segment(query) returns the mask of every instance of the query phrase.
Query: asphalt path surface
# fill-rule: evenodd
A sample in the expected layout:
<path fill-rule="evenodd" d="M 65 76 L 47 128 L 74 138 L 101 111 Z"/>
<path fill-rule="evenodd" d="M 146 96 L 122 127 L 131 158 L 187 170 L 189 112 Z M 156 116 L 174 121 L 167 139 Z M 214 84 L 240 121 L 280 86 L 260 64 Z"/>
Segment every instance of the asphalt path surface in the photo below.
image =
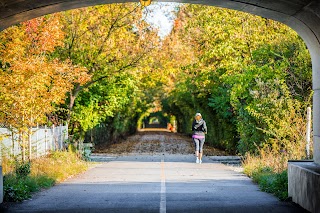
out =
<path fill-rule="evenodd" d="M 303 209 L 289 202 L 282 202 L 270 194 L 260 191 L 257 185 L 252 182 L 248 177 L 229 166 L 213 162 L 210 158 L 204 157 L 202 164 L 195 164 L 195 157 L 191 154 L 169 154 L 164 151 L 163 153 L 151 154 L 134 154 L 123 156 L 100 154 L 93 156 L 93 160 L 100 162 L 84 173 L 57 185 L 49 189 L 35 194 L 32 199 L 16 204 L 11 205 L 5 212 L 90 212 L 158 212 L 162 213 L 169 212 L 217 212 L 221 213 L 230 212 L 273 212 L 278 213 L 305 212 Z"/>

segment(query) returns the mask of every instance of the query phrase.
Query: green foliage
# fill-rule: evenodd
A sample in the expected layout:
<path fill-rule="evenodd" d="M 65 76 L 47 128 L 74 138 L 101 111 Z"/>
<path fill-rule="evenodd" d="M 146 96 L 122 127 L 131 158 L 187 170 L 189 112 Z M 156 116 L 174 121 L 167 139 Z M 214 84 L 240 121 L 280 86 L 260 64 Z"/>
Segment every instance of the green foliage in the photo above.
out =
<path fill-rule="evenodd" d="M 91 87 L 86 90 L 81 92 L 76 100 L 75 105 L 73 112 L 71 121 L 74 123 L 79 123 L 82 131 L 86 132 L 88 130 L 93 128 L 102 122 L 106 121 L 108 118 L 113 117 L 119 112 L 127 108 L 136 97 L 137 92 L 137 88 L 135 84 L 135 77 L 126 73 L 120 73 L 114 75 L 107 80 L 100 81 L 101 83 L 92 85 Z"/>
<path fill-rule="evenodd" d="M 130 111 L 135 109 L 131 107 L 131 110 L 119 112 L 113 117 L 112 117 L 96 126 L 92 129 L 87 132 L 85 136 L 85 140 L 86 142 L 90 142 L 96 144 L 110 144 L 116 142 L 119 138 L 123 138 L 127 136 L 128 135 L 132 134 L 136 131 L 137 127 L 138 119 L 138 117 L 134 112 Z"/>
<path fill-rule="evenodd" d="M 158 47 L 159 39 L 155 32 L 142 18 L 142 9 L 137 3 L 129 3 L 125 4 L 110 4 L 84 8 L 60 13 L 65 39 L 60 47 L 56 48 L 50 57 L 62 60 L 71 60 L 73 64 L 87 68 L 87 73 L 92 77 L 85 85 L 74 84 L 74 89 L 70 92 L 65 104 L 61 105 L 55 115 L 68 121 L 70 125 L 69 132 L 75 142 L 84 140 L 96 143 L 103 141 L 110 141 L 129 133 L 137 122 L 137 117 L 152 104 L 157 85 L 150 75 L 150 66 L 153 62 L 153 50 Z M 98 129 L 100 124 L 109 126 L 103 137 L 97 138 L 94 132 Z M 92 141 L 94 137 L 96 141 Z"/>
<path fill-rule="evenodd" d="M 292 158 L 299 158 L 297 152 L 303 153 L 300 145 L 304 139 L 305 113 L 306 107 L 311 104 L 310 99 L 312 93 L 311 84 L 311 63 L 308 51 L 302 39 L 292 30 L 286 26 L 274 21 L 245 13 L 224 9 L 194 5 L 185 5 L 180 8 L 177 21 L 182 26 L 173 32 L 186 44 L 194 47 L 192 50 L 197 58 L 196 64 L 182 65 L 176 75 L 175 86 L 163 101 L 166 111 L 177 115 L 180 132 L 191 133 L 190 127 L 192 118 L 195 112 L 200 111 L 207 121 L 209 130 L 207 139 L 212 145 L 245 155 L 246 152 L 259 154 L 259 149 L 268 146 L 278 152 L 284 149 Z"/>

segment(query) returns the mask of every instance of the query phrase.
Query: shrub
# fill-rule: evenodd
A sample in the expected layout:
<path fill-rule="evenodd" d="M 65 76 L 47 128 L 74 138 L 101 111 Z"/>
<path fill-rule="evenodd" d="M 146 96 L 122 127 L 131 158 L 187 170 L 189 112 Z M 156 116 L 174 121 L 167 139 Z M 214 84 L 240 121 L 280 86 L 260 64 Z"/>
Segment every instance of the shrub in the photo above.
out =
<path fill-rule="evenodd" d="M 288 185 L 287 174 L 287 170 L 277 173 L 273 172 L 271 168 L 266 167 L 260 169 L 253 172 L 252 177 L 255 182 L 258 183 L 261 190 L 266 192 L 271 193 L 278 197 L 281 200 L 286 200 L 288 197 Z"/>
<path fill-rule="evenodd" d="M 31 170 L 31 163 L 29 162 L 16 162 L 16 166 L 15 171 L 17 177 L 20 178 L 24 178 L 28 176 L 30 174 Z"/>
<path fill-rule="evenodd" d="M 31 194 L 30 190 L 26 184 L 25 185 L 24 180 L 20 179 L 13 175 L 6 175 L 8 176 L 4 176 L 4 201 L 6 201 L 15 202 L 24 200 L 30 198 Z"/>

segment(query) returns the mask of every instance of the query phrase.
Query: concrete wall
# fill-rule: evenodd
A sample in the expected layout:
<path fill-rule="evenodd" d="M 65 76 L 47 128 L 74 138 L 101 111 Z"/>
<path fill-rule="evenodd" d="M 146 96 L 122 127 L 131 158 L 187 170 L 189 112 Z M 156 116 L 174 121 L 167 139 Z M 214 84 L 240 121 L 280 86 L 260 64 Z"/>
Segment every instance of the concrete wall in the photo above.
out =
<path fill-rule="evenodd" d="M 299 204 L 304 208 L 311 212 L 318 213 L 320 210 L 320 171 L 320 167 L 314 163 L 310 162 L 289 162 L 288 169 L 288 189 L 289 197 L 292 197 L 292 201 Z"/>

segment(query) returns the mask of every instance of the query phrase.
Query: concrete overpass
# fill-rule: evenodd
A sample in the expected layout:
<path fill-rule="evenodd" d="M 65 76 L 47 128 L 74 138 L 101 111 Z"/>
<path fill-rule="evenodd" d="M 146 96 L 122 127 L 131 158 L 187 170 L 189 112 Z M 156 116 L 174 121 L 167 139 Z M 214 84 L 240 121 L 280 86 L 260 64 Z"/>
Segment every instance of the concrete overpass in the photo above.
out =
<path fill-rule="evenodd" d="M 312 60 L 314 97 L 313 103 L 314 162 L 289 163 L 289 195 L 292 196 L 294 202 L 298 203 L 309 211 L 316 212 L 320 212 L 320 116 L 320 0 L 225 0 L 171 0 L 176 2 L 200 4 L 228 8 L 246 12 L 275 20 L 283 23 L 291 27 L 303 38 L 309 49 Z M 43 15 L 66 10 L 95 5 L 101 4 L 129 2 L 133 0 L 37 0 L 0 0 L 0 31 L 12 25 Z"/>

